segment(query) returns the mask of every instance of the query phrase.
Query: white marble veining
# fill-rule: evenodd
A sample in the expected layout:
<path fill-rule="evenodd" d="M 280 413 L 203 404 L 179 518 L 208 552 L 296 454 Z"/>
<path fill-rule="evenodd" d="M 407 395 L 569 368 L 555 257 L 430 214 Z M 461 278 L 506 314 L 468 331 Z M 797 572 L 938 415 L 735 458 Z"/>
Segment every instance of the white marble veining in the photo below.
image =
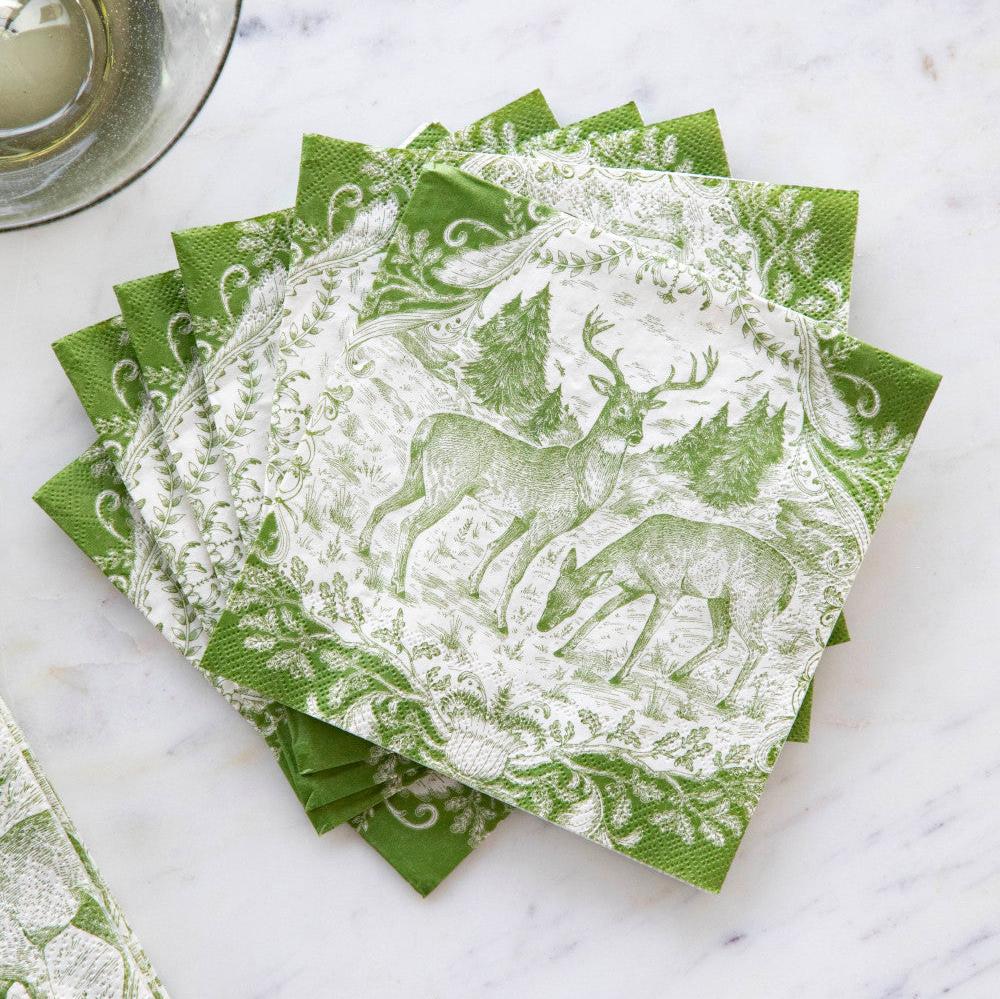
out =
<path fill-rule="evenodd" d="M 247 0 L 237 42 L 215 93 L 179 146 L 138 183 L 86 213 L 39 229 L 0 236 L 0 477 L 0 645 L 3 692 L 158 969 L 176 997 L 474 996 L 919 997 L 1000 995 L 1000 654 L 995 627 L 1000 600 L 1000 423 L 996 384 L 1000 369 L 1000 7 L 989 2 L 774 4 L 504 2 L 499 4 Z M 521 814 L 510 819 L 430 898 L 424 901 L 347 829 L 317 839 L 257 737 L 151 630 L 30 501 L 31 491 L 90 442 L 87 422 L 47 345 L 56 337 L 115 311 L 111 283 L 170 267 L 170 229 L 247 216 L 291 203 L 303 130 L 392 144 L 428 118 L 460 125 L 536 85 L 566 121 L 634 97 L 650 120 L 716 107 L 737 176 L 860 189 L 861 203 L 853 313 L 854 334 L 944 373 L 944 382 L 848 603 L 853 642 L 829 653 L 819 674 L 811 744 L 786 748 L 720 898 L 704 895 Z"/>

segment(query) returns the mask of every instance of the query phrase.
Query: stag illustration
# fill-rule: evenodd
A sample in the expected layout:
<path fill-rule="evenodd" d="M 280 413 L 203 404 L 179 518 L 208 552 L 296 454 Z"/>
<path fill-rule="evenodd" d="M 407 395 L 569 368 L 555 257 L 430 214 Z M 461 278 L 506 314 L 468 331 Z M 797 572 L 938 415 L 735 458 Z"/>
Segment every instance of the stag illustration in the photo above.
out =
<path fill-rule="evenodd" d="M 573 446 L 538 447 L 504 433 L 487 423 L 462 414 L 448 413 L 427 416 L 417 427 L 411 440 L 409 465 L 402 488 L 375 507 L 360 536 L 359 551 L 367 556 L 376 526 L 391 513 L 422 499 L 421 505 L 402 522 L 393 580 L 396 595 L 404 595 L 408 556 L 417 537 L 455 509 L 465 496 L 512 517 L 505 531 L 490 544 L 470 580 L 472 596 L 476 597 L 489 565 L 516 540 L 523 539 L 508 574 L 497 607 L 497 625 L 502 634 L 507 632 L 507 612 L 512 593 L 537 555 L 556 537 L 578 526 L 606 501 L 616 483 L 627 448 L 641 443 L 646 413 L 667 403 L 659 394 L 668 391 L 697 389 L 705 384 L 718 366 L 718 355 L 710 349 L 704 353 L 706 372 L 698 378 L 698 359 L 693 355 L 690 377 L 676 382 L 672 365 L 666 380 L 643 392 L 628 385 L 618 363 L 619 349 L 609 357 L 593 345 L 594 337 L 612 327 L 594 308 L 585 319 L 582 335 L 584 348 L 612 374 L 613 380 L 590 374 L 591 385 L 606 401 L 588 432 Z"/>
<path fill-rule="evenodd" d="M 648 618 L 625 661 L 610 683 L 621 684 L 682 595 L 706 599 L 712 624 L 712 638 L 704 648 L 673 672 L 670 678 L 682 681 L 704 662 L 726 648 L 733 628 L 746 645 L 747 655 L 732 686 L 718 706 L 728 708 L 767 649 L 761 635 L 763 624 L 786 609 L 795 587 L 796 573 L 787 560 L 768 544 L 735 527 L 690 521 L 669 515 L 653 515 L 610 544 L 578 568 L 575 548 L 566 555 L 537 627 L 543 632 L 551 629 L 575 613 L 585 599 L 612 584 L 620 590 L 587 619 L 556 655 L 570 654 L 594 628 L 619 609 L 647 594 L 655 597 Z"/>

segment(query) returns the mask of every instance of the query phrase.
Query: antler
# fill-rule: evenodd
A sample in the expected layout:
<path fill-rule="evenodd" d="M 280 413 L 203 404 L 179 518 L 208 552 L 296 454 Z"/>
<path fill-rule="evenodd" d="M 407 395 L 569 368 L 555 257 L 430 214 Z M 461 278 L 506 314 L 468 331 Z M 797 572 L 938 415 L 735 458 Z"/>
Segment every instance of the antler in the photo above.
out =
<path fill-rule="evenodd" d="M 671 365 L 667 379 L 663 382 L 647 391 L 646 396 L 652 399 L 663 391 L 693 389 L 701 387 L 707 382 L 718 366 L 720 355 L 709 347 L 703 355 L 706 365 L 706 370 L 704 376 L 700 378 L 697 377 L 698 360 L 692 351 L 691 356 L 691 372 L 687 381 L 681 382 L 674 381 L 675 367 Z"/>
<path fill-rule="evenodd" d="M 624 376 L 619 367 L 617 361 L 621 348 L 617 350 L 609 357 L 593 345 L 593 337 L 612 328 L 614 324 L 605 320 L 600 316 L 599 307 L 595 307 L 586 317 L 582 334 L 583 343 L 586 350 L 599 361 L 613 374 L 616 385 L 624 384 Z"/>

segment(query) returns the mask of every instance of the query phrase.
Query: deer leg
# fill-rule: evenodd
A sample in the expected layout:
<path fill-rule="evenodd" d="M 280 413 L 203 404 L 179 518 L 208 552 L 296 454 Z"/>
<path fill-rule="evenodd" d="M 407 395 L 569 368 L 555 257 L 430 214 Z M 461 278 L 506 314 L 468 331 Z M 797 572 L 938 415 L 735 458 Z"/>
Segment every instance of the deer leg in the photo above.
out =
<path fill-rule="evenodd" d="M 474 598 L 479 596 L 479 589 L 483 578 L 489 566 L 507 547 L 524 534 L 530 523 L 517 516 L 504 532 L 487 547 L 485 554 L 470 580 L 471 594 Z"/>
<path fill-rule="evenodd" d="M 643 652 L 654 634 L 672 610 L 677 598 L 671 599 L 665 599 L 661 596 L 657 596 L 649 615 L 642 629 L 625 662 L 616 674 L 611 678 L 610 683 L 616 685 L 621 683 L 629 674 L 633 665 Z"/>
<path fill-rule="evenodd" d="M 628 590 L 623 590 L 606 601 L 589 619 L 587 619 L 574 634 L 562 647 L 555 651 L 554 655 L 561 658 L 571 654 L 586 636 L 598 625 L 617 610 L 638 598 L 641 594 Z"/>
<path fill-rule="evenodd" d="M 713 631 L 710 641 L 703 649 L 671 673 L 671 680 L 678 681 L 686 679 L 697 667 L 724 648 L 728 644 L 732 623 L 730 613 L 730 603 L 729 596 L 707 599 Z"/>
<path fill-rule="evenodd" d="M 528 532 L 513 562 L 497 607 L 497 623 L 499 631 L 503 634 L 507 634 L 507 611 L 514 590 L 523 577 L 533 560 L 555 535 L 547 531 L 543 532 L 531 528 Z"/>
<path fill-rule="evenodd" d="M 720 709 L 728 709 L 733 707 L 733 703 L 748 676 L 760 661 L 766 651 L 766 647 L 761 642 L 752 646 L 750 651 L 744 662 L 736 679 L 727 694 L 716 703 Z"/>
<path fill-rule="evenodd" d="M 361 556 L 367 556 L 370 551 L 371 542 L 374 531 L 380 522 L 388 515 L 424 497 L 425 493 L 422 470 L 419 466 L 411 465 L 401 488 L 374 508 L 360 535 L 358 549 Z"/>
<path fill-rule="evenodd" d="M 463 492 L 443 498 L 432 504 L 425 499 L 424 504 L 403 521 L 400 535 L 396 566 L 393 578 L 393 588 L 396 595 L 400 597 L 405 596 L 405 580 L 407 564 L 412 547 L 417 537 L 455 509 L 463 497 Z"/>
<path fill-rule="evenodd" d="M 727 693 L 717 703 L 718 707 L 724 709 L 732 708 L 736 697 L 749 676 L 766 652 L 767 648 L 761 637 L 762 620 L 758 617 L 745 614 L 738 606 L 734 615 L 734 622 L 736 630 L 747 646 L 747 655 L 734 682 Z"/>

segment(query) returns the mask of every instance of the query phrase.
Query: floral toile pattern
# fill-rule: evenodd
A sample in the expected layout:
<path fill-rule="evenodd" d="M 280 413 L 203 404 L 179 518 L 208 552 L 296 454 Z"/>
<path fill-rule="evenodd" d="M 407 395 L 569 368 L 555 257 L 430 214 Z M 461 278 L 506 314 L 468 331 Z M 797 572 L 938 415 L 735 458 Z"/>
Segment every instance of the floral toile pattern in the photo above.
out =
<path fill-rule="evenodd" d="M 425 172 L 404 212 L 352 342 L 352 392 L 307 471 L 304 491 L 335 499 L 339 518 L 319 534 L 270 518 L 204 659 L 206 667 L 698 886 L 717 891 L 818 661 L 888 494 L 936 386 L 937 377 L 850 339 L 835 319 L 818 320 L 754 297 L 733 308 L 731 282 L 694 270 L 645 240 L 629 240 L 446 167 Z M 486 324 L 516 321 L 530 300 L 544 350 L 535 351 L 539 371 L 510 368 L 513 382 L 556 390 L 579 428 L 575 441 L 549 445 L 529 440 L 515 413 L 491 408 L 474 371 Z M 755 410 L 780 423 L 780 451 L 747 475 L 739 462 L 723 462 L 717 475 L 744 477 L 723 517 L 663 455 L 723 402 L 736 420 Z"/>
<path fill-rule="evenodd" d="M 38 765 L 6 706 L 0 701 L 0 943 L 0 991 L 11 999 L 60 999 L 65 996 L 99 996 L 111 999 L 166 999 L 167 994 L 116 903 L 84 849 L 66 813 Z"/>
<path fill-rule="evenodd" d="M 135 280 L 115 287 L 126 327 L 159 421 L 164 441 L 186 496 L 194 512 L 223 592 L 228 590 L 245 556 L 238 520 L 201 367 L 197 360 L 193 323 L 180 273 L 175 270 Z"/>
<path fill-rule="evenodd" d="M 214 621 L 221 609 L 220 584 L 195 512 L 168 448 L 152 396 L 146 384 L 126 327 L 119 316 L 66 336 L 53 347 L 98 435 L 99 443 L 109 457 L 144 522 L 153 541 L 193 611 Z"/>
<path fill-rule="evenodd" d="M 215 444 L 227 468 L 228 484 L 244 545 L 251 544 L 259 529 L 264 503 L 263 464 L 270 400 L 273 389 L 272 341 L 279 323 L 287 273 L 290 212 L 280 211 L 235 223 L 186 231 L 173 236 L 188 304 L 199 367 L 215 429 Z"/>

